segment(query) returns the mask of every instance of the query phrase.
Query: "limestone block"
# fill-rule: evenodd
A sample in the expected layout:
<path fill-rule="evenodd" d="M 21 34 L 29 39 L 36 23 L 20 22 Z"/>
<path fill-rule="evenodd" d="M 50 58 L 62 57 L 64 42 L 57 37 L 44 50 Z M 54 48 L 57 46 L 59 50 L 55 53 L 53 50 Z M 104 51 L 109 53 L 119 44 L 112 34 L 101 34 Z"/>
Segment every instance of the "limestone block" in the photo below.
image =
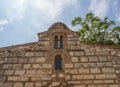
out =
<path fill-rule="evenodd" d="M 98 62 L 97 65 L 99 67 L 112 67 L 112 62 Z"/>
<path fill-rule="evenodd" d="M 6 77 L 4 76 L 0 76 L 0 82 L 4 82 L 6 79 Z"/>
<path fill-rule="evenodd" d="M 102 68 L 102 72 L 105 73 L 113 73 L 114 71 L 114 69 L 112 68 Z"/>
<path fill-rule="evenodd" d="M 32 82 L 26 82 L 25 85 L 25 87 L 35 87 L 33 85 L 35 84 Z"/>
<path fill-rule="evenodd" d="M 28 81 L 29 79 L 29 77 L 23 76 L 9 76 L 7 80 L 8 81 Z"/>
<path fill-rule="evenodd" d="M 82 74 L 86 73 L 90 73 L 89 69 L 79 69 L 79 73 Z"/>
<path fill-rule="evenodd" d="M 99 61 L 108 61 L 107 56 L 99 56 Z"/>
<path fill-rule="evenodd" d="M 13 75 L 14 71 L 15 70 L 5 70 L 4 73 L 4 75 Z"/>
<path fill-rule="evenodd" d="M 70 37 L 74 37 L 74 35 L 67 35 L 67 37 L 72 38 Z"/>
<path fill-rule="evenodd" d="M 76 44 L 76 42 L 74 41 L 68 41 L 69 46 L 71 44 Z"/>
<path fill-rule="evenodd" d="M 69 69 L 67 72 L 65 69 L 65 73 L 66 72 L 69 74 L 78 74 L 78 70 L 76 69 Z"/>
<path fill-rule="evenodd" d="M 70 51 L 72 52 L 68 52 L 70 53 L 70 56 L 74 56 L 74 52 Z"/>
<path fill-rule="evenodd" d="M 43 68 L 50 69 L 52 68 L 52 65 L 50 64 L 43 64 Z"/>
<path fill-rule="evenodd" d="M 101 73 L 101 70 L 98 68 L 91 68 L 90 71 L 92 73 Z"/>
<path fill-rule="evenodd" d="M 22 83 L 18 82 L 16 83 L 14 83 L 14 87 L 24 87 Z"/>
<path fill-rule="evenodd" d="M 3 83 L 1 87 L 14 87 L 12 85 L 14 84 L 11 82 L 4 82 L 4 85 Z"/>
<path fill-rule="evenodd" d="M 75 80 L 85 80 L 94 79 L 94 75 L 72 75 L 72 79 Z"/>
<path fill-rule="evenodd" d="M 85 54 L 88 55 L 95 55 L 94 51 L 85 51 Z"/>
<path fill-rule="evenodd" d="M 75 51 L 75 56 L 84 56 L 84 52 L 82 51 L 77 51 L 76 53 Z"/>
<path fill-rule="evenodd" d="M 38 57 L 35 59 L 37 63 L 41 62 L 45 62 L 45 57 Z"/>
<path fill-rule="evenodd" d="M 65 68 L 73 68 L 73 63 L 67 63 L 66 65 L 65 63 Z"/>
<path fill-rule="evenodd" d="M 58 86 L 60 83 L 61 82 L 52 82 L 52 86 Z"/>
<path fill-rule="evenodd" d="M 80 57 L 81 62 L 88 62 L 88 58 L 86 57 Z"/>
<path fill-rule="evenodd" d="M 23 67 L 25 69 L 30 69 L 31 68 L 31 64 L 24 64 Z"/>
<path fill-rule="evenodd" d="M 26 75 L 31 76 L 31 75 L 35 75 L 36 70 L 26 70 Z"/>
<path fill-rule="evenodd" d="M 59 78 L 63 78 L 64 76 L 64 74 L 60 73 L 58 76 Z"/>
<path fill-rule="evenodd" d="M 42 83 L 40 82 L 35 82 L 35 87 L 42 87 Z"/>
<path fill-rule="evenodd" d="M 3 68 L 6 69 L 12 69 L 12 64 L 3 64 Z"/>
<path fill-rule="evenodd" d="M 16 70 L 15 73 L 15 75 L 24 75 L 25 74 L 25 70 Z"/>
<path fill-rule="evenodd" d="M 20 64 L 13 64 L 13 69 L 21 69 L 22 65 Z"/>
<path fill-rule="evenodd" d="M 36 70 L 36 74 L 40 75 L 47 74 L 51 74 L 53 72 L 50 70 Z"/>
<path fill-rule="evenodd" d="M 43 56 L 43 52 L 35 52 L 35 56 Z"/>
<path fill-rule="evenodd" d="M 34 52 L 25 52 L 25 56 L 29 57 L 34 56 Z"/>
<path fill-rule="evenodd" d="M 105 83 L 114 83 L 114 80 L 105 80 L 101 79 L 103 80 L 94 80 L 94 83 L 102 83 L 100 84 Z"/>
<path fill-rule="evenodd" d="M 19 62 L 22 63 L 33 63 L 35 60 L 35 58 L 19 58 Z"/>
<path fill-rule="evenodd" d="M 97 56 L 91 56 L 89 57 L 88 57 L 90 62 L 94 62 L 98 61 L 98 60 Z"/>
<path fill-rule="evenodd" d="M 41 81 L 42 80 L 42 76 L 32 76 L 30 79 L 30 81 Z"/>
<path fill-rule="evenodd" d="M 39 69 L 40 65 L 38 64 L 32 64 L 32 68 L 35 69 Z"/>
<path fill-rule="evenodd" d="M 71 57 L 71 61 L 74 62 L 78 62 L 78 57 Z"/>
<path fill-rule="evenodd" d="M 70 75 L 66 75 L 65 78 L 66 80 L 70 80 L 71 78 L 71 76 Z"/>
<path fill-rule="evenodd" d="M 95 75 L 96 79 L 107 79 L 111 78 L 112 79 L 117 78 L 115 74 L 97 74 Z"/>
<path fill-rule="evenodd" d="M 17 63 L 17 58 L 7 58 L 6 64 L 7 63 Z"/>
<path fill-rule="evenodd" d="M 110 84 L 109 87 L 120 87 L 120 85 L 118 84 Z"/>

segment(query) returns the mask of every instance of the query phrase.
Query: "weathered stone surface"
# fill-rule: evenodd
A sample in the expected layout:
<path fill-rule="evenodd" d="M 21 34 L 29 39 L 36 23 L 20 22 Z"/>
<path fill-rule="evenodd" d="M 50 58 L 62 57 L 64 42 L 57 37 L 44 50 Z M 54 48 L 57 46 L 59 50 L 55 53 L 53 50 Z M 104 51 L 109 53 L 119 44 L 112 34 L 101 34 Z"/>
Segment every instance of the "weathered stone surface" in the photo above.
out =
<path fill-rule="evenodd" d="M 5 83 L 0 87 L 13 87 L 13 83 L 11 82 L 7 82 Z"/>
<path fill-rule="evenodd" d="M 71 57 L 72 62 L 78 62 L 78 57 Z"/>
<path fill-rule="evenodd" d="M 69 64 L 65 64 L 65 68 L 73 68 L 73 64 L 71 63 L 67 63 Z"/>
<path fill-rule="evenodd" d="M 16 70 L 15 73 L 15 75 L 24 75 L 25 74 L 25 70 Z"/>
<path fill-rule="evenodd" d="M 75 52 L 75 56 L 84 56 L 84 52 L 82 51 L 77 51 L 79 52 Z"/>
<path fill-rule="evenodd" d="M 25 87 L 34 87 L 34 83 L 32 82 L 26 82 L 25 85 Z"/>
<path fill-rule="evenodd" d="M 5 70 L 4 73 L 4 75 L 13 75 L 14 71 L 15 70 Z"/>
<path fill-rule="evenodd" d="M 92 73 L 101 73 L 101 70 L 98 68 L 91 68 L 90 71 Z"/>
<path fill-rule="evenodd" d="M 17 58 L 7 58 L 5 63 L 17 63 Z"/>
<path fill-rule="evenodd" d="M 87 79 L 85 80 L 90 79 L 94 79 L 94 75 L 73 75 L 72 78 L 74 80 L 84 80 Z"/>
<path fill-rule="evenodd" d="M 23 76 L 9 76 L 7 80 L 8 81 L 28 81 L 29 79 L 29 77 Z"/>
<path fill-rule="evenodd" d="M 23 83 L 18 82 L 13 84 L 15 85 L 12 87 L 24 87 L 23 84 Z"/>
<path fill-rule="evenodd" d="M 45 57 L 37 57 L 36 60 L 37 63 L 44 62 L 45 62 Z"/>
<path fill-rule="evenodd" d="M 83 74 L 88 73 L 90 73 L 89 69 L 79 69 L 79 73 Z"/>
<path fill-rule="evenodd" d="M 98 57 L 96 56 L 91 56 L 89 57 L 88 57 L 90 62 L 94 62 L 98 61 Z"/>
<path fill-rule="evenodd" d="M 34 52 L 25 52 L 25 56 L 29 57 L 34 56 Z"/>
<path fill-rule="evenodd" d="M 25 69 L 30 69 L 31 68 L 31 64 L 24 64 L 23 67 Z"/>
<path fill-rule="evenodd" d="M 43 52 L 35 52 L 35 56 L 43 56 Z"/>

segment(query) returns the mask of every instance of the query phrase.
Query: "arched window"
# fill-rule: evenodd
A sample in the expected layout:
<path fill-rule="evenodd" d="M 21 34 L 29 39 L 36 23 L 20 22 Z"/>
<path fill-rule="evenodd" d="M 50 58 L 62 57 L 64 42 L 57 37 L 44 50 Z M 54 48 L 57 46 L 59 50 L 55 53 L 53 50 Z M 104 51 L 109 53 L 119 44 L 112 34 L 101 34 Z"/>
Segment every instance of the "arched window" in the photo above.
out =
<path fill-rule="evenodd" d="M 55 58 L 55 70 L 62 70 L 62 59 L 60 55 L 57 55 Z"/>
<path fill-rule="evenodd" d="M 58 48 L 58 36 L 55 36 L 54 39 L 54 48 Z"/>
<path fill-rule="evenodd" d="M 59 46 L 60 44 L 59 48 L 63 48 L 63 36 L 60 36 L 60 43 Z"/>

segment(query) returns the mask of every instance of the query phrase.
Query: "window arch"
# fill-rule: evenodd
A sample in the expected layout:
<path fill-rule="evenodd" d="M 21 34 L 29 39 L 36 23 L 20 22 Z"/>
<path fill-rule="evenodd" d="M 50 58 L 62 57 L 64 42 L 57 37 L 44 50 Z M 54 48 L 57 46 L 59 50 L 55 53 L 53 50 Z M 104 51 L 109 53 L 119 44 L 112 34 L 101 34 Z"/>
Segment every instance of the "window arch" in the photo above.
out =
<path fill-rule="evenodd" d="M 55 36 L 54 39 L 54 48 L 58 48 L 58 36 Z"/>
<path fill-rule="evenodd" d="M 62 57 L 60 55 L 56 55 L 55 60 L 55 70 L 62 70 Z"/>
<path fill-rule="evenodd" d="M 63 36 L 61 34 L 60 39 L 60 41 L 59 48 L 63 48 Z"/>

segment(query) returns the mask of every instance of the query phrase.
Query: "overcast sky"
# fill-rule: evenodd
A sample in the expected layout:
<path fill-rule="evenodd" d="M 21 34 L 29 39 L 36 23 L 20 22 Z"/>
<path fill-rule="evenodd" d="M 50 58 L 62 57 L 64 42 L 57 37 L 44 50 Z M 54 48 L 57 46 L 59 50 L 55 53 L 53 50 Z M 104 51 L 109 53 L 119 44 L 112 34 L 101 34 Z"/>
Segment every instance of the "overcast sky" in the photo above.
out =
<path fill-rule="evenodd" d="M 77 30 L 76 28 L 71 26 L 71 20 L 78 16 L 83 17 L 84 17 L 85 14 L 89 12 L 93 12 L 93 13 L 101 18 L 108 16 L 110 20 L 111 19 L 115 21 L 117 25 L 120 25 L 120 0 L 0 0 L 0 47 L 15 45 L 25 43 L 34 42 L 38 40 L 37 33 L 47 30 L 53 23 L 58 22 L 62 22 L 66 24 L 69 28 L 73 30 Z"/>

